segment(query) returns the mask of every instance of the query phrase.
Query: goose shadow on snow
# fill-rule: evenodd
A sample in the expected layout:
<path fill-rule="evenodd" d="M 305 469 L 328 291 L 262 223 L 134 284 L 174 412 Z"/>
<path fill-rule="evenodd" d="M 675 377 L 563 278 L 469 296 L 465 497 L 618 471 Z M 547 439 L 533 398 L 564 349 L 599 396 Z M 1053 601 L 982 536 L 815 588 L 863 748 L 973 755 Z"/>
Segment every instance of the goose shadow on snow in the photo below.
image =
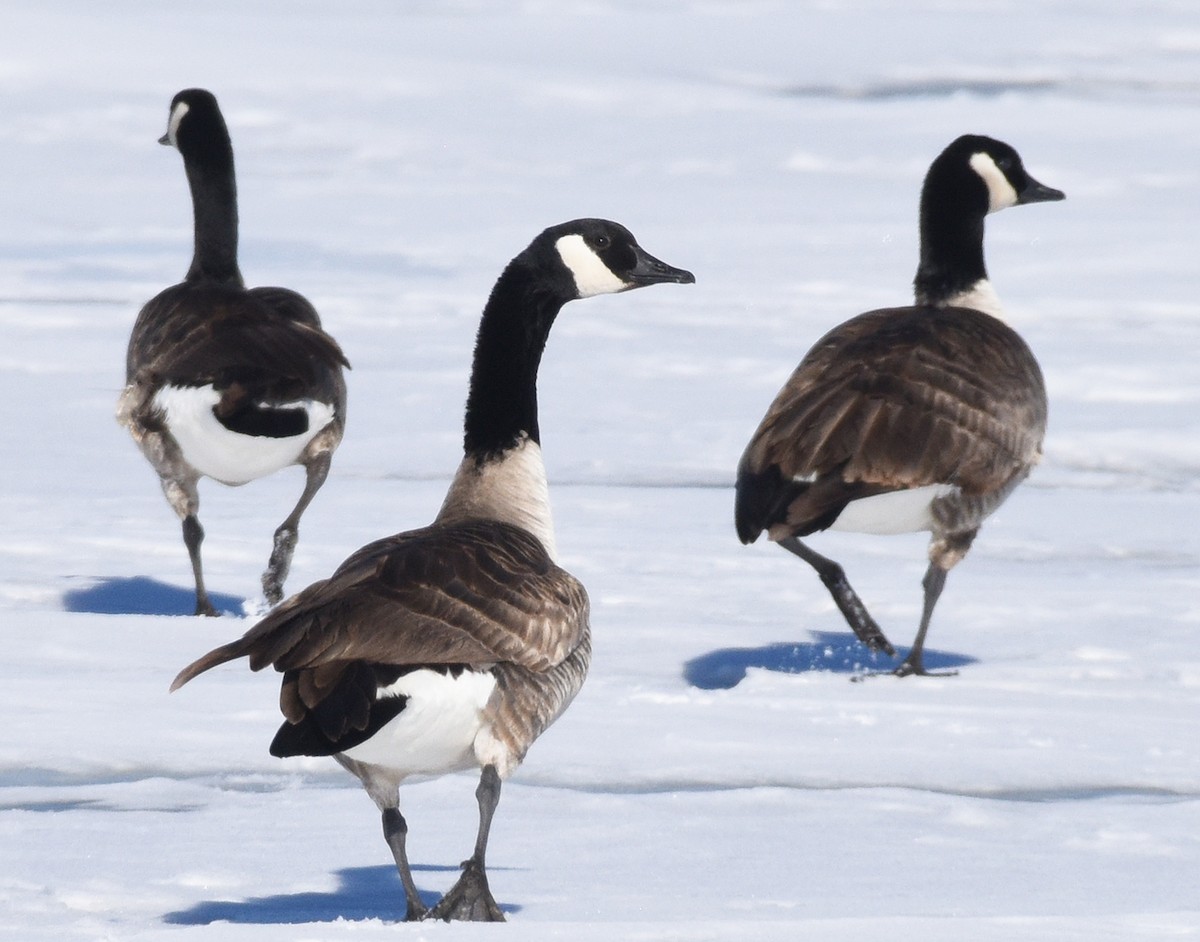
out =
<path fill-rule="evenodd" d="M 104 578 L 90 585 L 65 591 L 61 597 L 65 611 L 95 614 L 141 615 L 194 615 L 196 598 L 194 585 L 183 587 L 167 584 L 146 576 Z M 210 592 L 210 600 L 217 611 L 223 614 L 240 615 L 244 613 L 244 599 L 234 595 Z"/>
<path fill-rule="evenodd" d="M 693 658 L 684 664 L 683 675 L 689 684 L 700 689 L 730 689 L 742 682 L 751 668 L 790 674 L 819 671 L 859 676 L 875 672 L 887 673 L 900 664 L 910 649 L 898 647 L 895 659 L 868 649 L 850 632 L 812 632 L 811 640 L 802 642 L 780 642 L 752 648 L 744 647 L 721 648 Z M 971 656 L 926 648 L 924 658 L 926 668 L 932 671 L 953 670 L 976 661 Z"/>
<path fill-rule="evenodd" d="M 390 865 L 345 868 L 337 871 L 338 887 L 330 892 L 311 891 L 250 898 L 243 900 L 215 900 L 198 902 L 187 909 L 165 914 L 162 918 L 165 923 L 177 925 L 207 925 L 219 922 L 238 924 L 277 925 L 329 922 L 338 920 L 357 921 L 376 919 L 388 922 L 403 922 L 405 913 L 405 899 L 396 868 Z M 412 865 L 414 876 L 424 872 L 459 873 L 459 866 Z M 433 907 L 442 898 L 438 892 L 421 890 L 421 899 L 426 906 Z M 519 905 L 499 904 L 506 916 L 520 911 Z"/>

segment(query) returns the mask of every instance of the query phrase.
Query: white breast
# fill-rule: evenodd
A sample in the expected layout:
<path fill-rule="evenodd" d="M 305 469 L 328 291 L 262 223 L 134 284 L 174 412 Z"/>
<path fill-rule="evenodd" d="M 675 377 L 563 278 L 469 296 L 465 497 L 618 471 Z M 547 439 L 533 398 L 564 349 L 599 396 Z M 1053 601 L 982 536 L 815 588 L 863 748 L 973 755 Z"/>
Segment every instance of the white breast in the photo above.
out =
<path fill-rule="evenodd" d="M 956 490 L 954 485 L 939 484 L 881 494 L 849 502 L 829 529 L 853 532 L 887 535 L 931 530 L 934 523 L 930 508 L 934 500 Z"/>
<path fill-rule="evenodd" d="M 217 420 L 212 408 L 220 401 L 220 393 L 212 385 L 200 387 L 163 386 L 154 396 L 154 407 L 164 413 L 167 426 L 189 464 L 202 474 L 229 485 L 240 485 L 272 473 L 295 463 L 311 440 L 333 419 L 334 409 L 331 404 L 310 400 L 301 400 L 284 407 L 306 410 L 309 422 L 307 431 L 300 435 L 284 438 L 246 435 L 230 431 Z"/>
<path fill-rule="evenodd" d="M 405 696 L 409 698 L 403 710 L 366 742 L 345 751 L 344 755 L 357 761 L 383 766 L 402 775 L 438 775 L 477 766 L 474 746 L 476 738 L 485 728 L 483 712 L 495 688 L 495 677 L 489 672 L 464 670 L 457 677 L 423 668 L 404 675 L 391 685 L 378 691 L 378 697 Z"/>
<path fill-rule="evenodd" d="M 984 278 L 978 281 L 968 289 L 957 294 L 946 300 L 946 306 L 957 307 L 964 307 L 980 311 L 1000 320 L 1005 320 L 1003 307 L 997 294 L 988 279 Z"/>
<path fill-rule="evenodd" d="M 521 442 L 498 458 L 479 466 L 469 455 L 461 463 L 437 517 L 439 523 L 452 523 L 475 519 L 497 520 L 517 526 L 538 538 L 552 560 L 556 560 L 556 545 L 545 469 L 538 444 L 525 436 Z"/>

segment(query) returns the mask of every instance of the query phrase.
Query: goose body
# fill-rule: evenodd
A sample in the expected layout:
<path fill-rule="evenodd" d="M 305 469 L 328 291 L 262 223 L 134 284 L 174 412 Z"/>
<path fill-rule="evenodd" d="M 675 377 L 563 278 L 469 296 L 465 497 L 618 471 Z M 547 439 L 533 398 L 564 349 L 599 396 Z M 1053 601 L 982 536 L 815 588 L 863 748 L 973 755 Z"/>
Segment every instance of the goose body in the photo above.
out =
<path fill-rule="evenodd" d="M 749 544 L 763 533 L 815 567 L 856 634 L 869 645 L 894 654 L 894 649 L 847 582 L 841 567 L 810 549 L 800 538 L 825 529 L 881 534 L 927 531 L 932 533 L 921 623 L 911 652 L 896 672 L 901 675 L 925 673 L 922 656 L 925 634 L 947 572 L 965 556 L 983 520 L 1003 502 L 1040 459 L 1047 415 L 1045 388 L 1038 362 L 1021 337 L 1001 319 L 998 299 L 987 277 L 983 256 L 983 220 L 987 214 L 1015 204 L 1062 199 L 1064 195 L 1031 179 L 1013 148 L 991 138 L 969 135 L 956 140 L 932 163 L 921 197 L 921 258 L 915 281 L 915 305 L 866 312 L 834 328 L 813 346 L 772 403 L 739 462 L 734 518 L 740 540 Z"/>
<path fill-rule="evenodd" d="M 279 602 L 297 537 L 300 516 L 324 481 L 344 428 L 346 397 L 342 368 L 349 365 L 336 342 L 323 330 L 316 310 L 301 294 L 279 287 L 246 288 L 237 263 L 237 211 L 232 146 L 216 100 L 207 90 L 191 89 L 180 92 L 172 102 L 167 135 L 159 142 L 177 147 L 183 156 L 192 195 L 195 228 L 194 257 L 183 282 L 162 291 L 143 306 L 132 331 L 126 358 L 126 384 L 116 412 L 160 477 L 166 497 L 180 519 L 195 578 L 197 614 L 215 614 L 205 588 L 201 564 L 198 481 L 205 476 L 228 485 L 242 485 L 297 463 L 306 467 L 306 486 L 296 507 L 277 530 L 262 587 L 269 603 Z"/>
<path fill-rule="evenodd" d="M 270 665 L 283 674 L 280 706 L 286 720 L 270 746 L 273 755 L 330 755 L 358 777 L 381 811 L 383 829 L 405 888 L 407 918 L 503 920 L 488 886 L 483 857 L 502 782 L 519 765 L 533 741 L 566 709 L 584 681 L 591 655 L 588 597 L 581 583 L 558 565 L 537 417 L 536 375 L 550 327 L 563 305 L 572 299 L 664 282 L 690 283 L 692 276 L 648 256 L 623 226 L 587 218 L 548 229 L 510 263 L 492 291 L 480 322 L 466 407 L 464 456 L 437 516 L 428 527 L 388 537 L 359 549 L 330 576 L 282 603 L 240 639 L 207 654 L 179 673 L 172 690 L 224 661 L 246 656 L 255 671 Z M 419 897 L 406 856 L 407 825 L 399 810 L 399 785 L 410 775 L 435 775 L 471 767 L 482 769 L 477 794 L 480 822 L 475 849 L 455 886 L 430 910 Z"/>

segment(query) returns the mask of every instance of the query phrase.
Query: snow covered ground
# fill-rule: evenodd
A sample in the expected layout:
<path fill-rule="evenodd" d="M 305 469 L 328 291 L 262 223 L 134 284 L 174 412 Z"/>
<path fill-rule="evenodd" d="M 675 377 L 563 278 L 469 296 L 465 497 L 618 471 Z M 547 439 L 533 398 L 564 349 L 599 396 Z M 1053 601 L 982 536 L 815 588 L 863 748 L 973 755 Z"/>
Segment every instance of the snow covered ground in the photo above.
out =
<path fill-rule="evenodd" d="M 6 10 L 0 37 L 0 598 L 0 937 L 23 940 L 184 939 L 858 940 L 1171 939 L 1200 935 L 1200 536 L 1200 244 L 1200 13 L 1191 1 L 1053 0 L 750 2 L 615 0 L 294 3 L 215 0 L 187 11 L 175 4 L 47 0 Z M 429 521 L 457 462 L 470 347 L 482 302 L 503 265 L 546 225 L 588 214 L 621 220 L 659 258 L 695 271 L 698 283 L 576 303 L 559 318 L 541 372 L 542 427 L 563 561 L 591 590 L 597 656 L 585 691 L 504 790 L 488 859 L 508 927 L 401 925 L 402 895 L 370 800 L 331 760 L 272 760 L 278 682 L 231 664 L 168 696 L 177 668 L 250 625 L 271 534 L 301 488 L 298 468 L 238 490 L 202 485 L 208 583 L 229 618 L 194 620 L 186 552 L 151 470 L 112 419 L 128 332 L 141 302 L 182 275 L 190 255 L 190 212 L 179 154 L 156 146 L 173 92 L 193 84 L 215 90 L 232 129 L 240 179 L 243 271 L 251 283 L 292 286 L 311 297 L 352 361 L 349 428 L 328 483 L 306 516 L 288 589 L 302 589 L 367 540 Z M 848 681 L 868 666 L 812 571 L 772 545 L 739 546 L 732 528 L 732 477 L 742 447 L 780 383 L 823 330 L 861 310 L 906 300 L 916 259 L 916 195 L 929 160 L 960 132 L 988 133 L 1015 144 L 1038 180 L 1067 191 L 1067 202 L 1011 210 L 988 220 L 988 267 L 1015 324 L 1042 360 L 1051 396 L 1045 463 L 985 528 L 969 559 L 951 575 L 930 635 L 931 662 L 960 668 L 957 678 Z M 907 645 L 918 617 L 925 538 L 825 535 L 813 545 L 840 560 L 891 638 Z M 449 886 L 474 837 L 473 777 L 409 785 L 402 792 L 418 886 L 431 900 Z"/>

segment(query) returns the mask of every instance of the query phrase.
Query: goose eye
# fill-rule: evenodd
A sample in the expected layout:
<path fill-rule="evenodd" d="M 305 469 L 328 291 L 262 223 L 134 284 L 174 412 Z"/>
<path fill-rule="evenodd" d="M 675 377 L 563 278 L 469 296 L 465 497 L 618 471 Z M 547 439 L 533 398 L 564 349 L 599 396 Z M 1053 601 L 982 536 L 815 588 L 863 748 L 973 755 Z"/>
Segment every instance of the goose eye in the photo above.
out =
<path fill-rule="evenodd" d="M 592 241 L 595 248 L 602 249 L 607 248 L 610 244 L 611 240 L 607 235 L 601 234 L 595 236 Z"/>
<path fill-rule="evenodd" d="M 1013 162 L 1010 157 L 1005 156 L 997 159 L 996 163 L 999 169 L 1006 172 L 1012 168 Z"/>

